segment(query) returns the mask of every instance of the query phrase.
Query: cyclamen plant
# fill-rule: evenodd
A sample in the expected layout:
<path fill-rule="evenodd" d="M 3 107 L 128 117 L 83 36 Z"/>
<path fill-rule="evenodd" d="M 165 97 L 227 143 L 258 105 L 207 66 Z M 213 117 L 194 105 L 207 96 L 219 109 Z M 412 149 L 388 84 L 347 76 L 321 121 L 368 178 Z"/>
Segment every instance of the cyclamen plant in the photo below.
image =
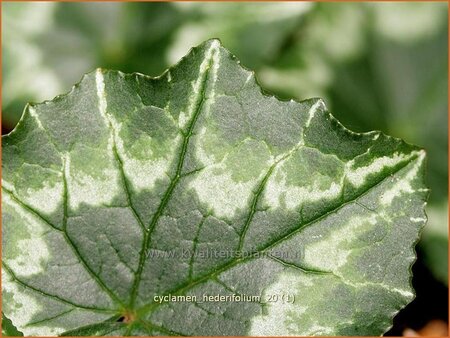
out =
<path fill-rule="evenodd" d="M 27 335 L 382 335 L 392 324 L 392 317 L 415 297 L 410 282 L 415 246 L 426 218 L 423 210 L 428 193 L 424 183 L 425 151 L 377 131 L 360 134 L 349 131 L 330 115 L 321 99 L 285 102 L 262 92 L 252 72 L 247 70 L 216 40 L 210 40 L 193 49 L 181 61 L 157 78 L 101 69 L 88 74 L 69 93 L 43 103 L 28 105 L 16 129 L 3 138 L 3 236 L 2 277 L 4 322 Z M 234 254 L 201 255 L 206 252 Z M 185 250 L 189 255 L 172 254 Z M 204 295 L 218 297 L 209 301 Z"/>

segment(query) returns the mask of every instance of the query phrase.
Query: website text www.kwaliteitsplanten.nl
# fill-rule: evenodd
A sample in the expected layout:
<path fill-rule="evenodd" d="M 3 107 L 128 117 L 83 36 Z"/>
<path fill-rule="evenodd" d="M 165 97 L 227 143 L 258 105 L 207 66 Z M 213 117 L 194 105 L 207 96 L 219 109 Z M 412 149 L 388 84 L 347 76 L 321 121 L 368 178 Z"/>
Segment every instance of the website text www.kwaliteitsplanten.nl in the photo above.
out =
<path fill-rule="evenodd" d="M 187 259 L 191 258 L 198 259 L 234 259 L 250 257 L 262 257 L 266 256 L 281 259 L 288 259 L 297 260 L 303 257 L 303 252 L 300 247 L 297 251 L 289 251 L 275 250 L 256 252 L 237 250 L 219 250 L 207 248 L 200 250 L 195 250 L 179 248 L 175 248 L 177 249 L 165 250 L 149 249 L 146 253 L 147 258 L 154 259 Z"/>

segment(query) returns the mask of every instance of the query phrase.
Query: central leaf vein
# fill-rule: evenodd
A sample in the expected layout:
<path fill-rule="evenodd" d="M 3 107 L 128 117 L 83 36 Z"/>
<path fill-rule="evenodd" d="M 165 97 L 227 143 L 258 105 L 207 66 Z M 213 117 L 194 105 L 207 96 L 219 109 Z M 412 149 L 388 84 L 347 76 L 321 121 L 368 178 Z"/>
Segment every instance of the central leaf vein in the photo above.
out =
<path fill-rule="evenodd" d="M 204 72 L 202 74 L 200 68 L 200 76 L 199 87 L 197 90 L 197 95 L 194 97 L 192 117 L 185 134 L 183 134 L 183 142 L 179 158 L 177 164 L 175 174 L 166 191 L 157 210 L 151 220 L 147 231 L 144 236 L 143 246 L 141 250 L 138 270 L 135 275 L 135 279 L 131 293 L 130 307 L 133 308 L 137 295 L 146 258 L 146 253 L 151 242 L 151 235 L 168 203 L 176 186 L 180 179 L 190 139 L 193 133 L 195 125 L 202 110 L 204 101 L 205 101 L 206 89 L 210 70 L 214 61 L 214 57 L 212 54 L 207 61 L 208 63 Z M 211 52 L 216 53 L 218 52 L 215 46 L 213 44 Z"/>

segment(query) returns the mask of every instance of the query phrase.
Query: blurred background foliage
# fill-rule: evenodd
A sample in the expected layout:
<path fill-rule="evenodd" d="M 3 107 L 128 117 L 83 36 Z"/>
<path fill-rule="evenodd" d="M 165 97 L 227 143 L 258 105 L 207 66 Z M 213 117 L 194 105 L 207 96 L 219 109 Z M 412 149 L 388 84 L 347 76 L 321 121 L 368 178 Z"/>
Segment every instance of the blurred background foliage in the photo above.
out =
<path fill-rule="evenodd" d="M 98 67 L 118 69 L 127 72 L 138 72 L 155 76 L 177 61 L 192 47 L 209 38 L 220 38 L 224 45 L 238 57 L 244 66 L 253 69 L 265 90 L 283 98 L 305 99 L 312 97 L 323 97 L 330 111 L 345 125 L 355 131 L 379 130 L 425 148 L 428 154 L 428 180 L 431 191 L 427 212 L 429 220 L 418 247 L 419 258 L 413 282 L 417 290 L 417 298 L 405 312 L 407 318 L 401 318 L 391 333 L 399 334 L 402 325 L 417 329 L 433 316 L 447 320 L 448 250 L 447 214 L 448 182 L 447 112 L 448 108 L 448 4 L 432 2 L 396 3 L 97 3 L 14 3 L 2 2 L 2 117 L 3 133 L 10 131 L 18 121 L 27 102 L 38 102 L 68 91 L 81 75 Z M 435 306 L 425 317 L 413 312 L 419 306 Z"/>

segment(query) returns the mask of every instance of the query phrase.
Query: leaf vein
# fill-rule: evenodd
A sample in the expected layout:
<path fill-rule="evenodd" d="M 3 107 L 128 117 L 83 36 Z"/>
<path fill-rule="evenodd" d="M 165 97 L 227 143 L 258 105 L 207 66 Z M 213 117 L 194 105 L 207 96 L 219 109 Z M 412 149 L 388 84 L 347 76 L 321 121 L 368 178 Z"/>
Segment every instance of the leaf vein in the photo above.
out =
<path fill-rule="evenodd" d="M 123 303 L 114 292 L 111 291 L 101 279 L 92 269 L 82 255 L 73 241 L 70 237 L 67 230 L 68 210 L 68 204 L 69 196 L 67 182 L 67 170 L 66 166 L 68 162 L 64 161 L 63 180 L 63 192 L 64 196 L 63 201 L 63 207 L 64 211 L 63 218 L 63 233 L 64 237 L 71 248 L 75 255 L 88 273 L 94 279 L 98 286 L 102 289 L 109 295 L 111 299 L 117 302 L 118 304 L 123 305 Z"/>
<path fill-rule="evenodd" d="M 320 215 L 304 224 L 300 224 L 297 228 L 273 241 L 262 248 L 256 251 L 251 255 L 249 255 L 244 258 L 240 257 L 235 259 L 216 268 L 215 270 L 188 283 L 180 285 L 164 294 L 165 295 L 181 293 L 194 287 L 199 284 L 217 276 L 221 273 L 228 270 L 236 265 L 256 258 L 263 252 L 275 246 L 281 242 L 290 238 L 306 227 L 318 222 L 348 205 L 356 201 L 360 198 L 364 196 L 377 186 L 383 183 L 387 179 L 389 179 L 391 175 L 396 173 L 405 167 L 416 158 L 410 158 L 409 161 L 397 166 L 391 173 L 387 173 L 385 177 L 368 187 L 357 195 L 350 199 L 346 202 Z M 161 304 L 153 302 L 141 307 L 138 311 L 146 313 L 156 308 Z"/>
<path fill-rule="evenodd" d="M 200 73 L 200 86 L 197 97 L 195 97 L 194 104 L 193 115 L 187 129 L 187 133 L 183 138 L 183 142 L 180 155 L 178 161 L 174 178 L 171 181 L 159 205 L 157 210 L 153 216 L 149 225 L 148 231 L 145 234 L 143 247 L 141 251 L 138 270 L 136 274 L 132 292 L 130 307 L 133 307 L 136 299 L 141 278 L 146 258 L 146 254 L 151 241 L 151 235 L 159 219 L 168 203 L 177 184 L 181 177 L 181 172 L 183 167 L 188 145 L 195 126 L 202 109 L 205 99 L 206 85 L 213 60 L 212 55 L 208 61 L 207 68 L 203 74 Z"/>
<path fill-rule="evenodd" d="M 68 300 L 56 295 L 50 294 L 42 290 L 32 286 L 27 283 L 16 276 L 11 268 L 4 262 L 2 262 L 2 266 L 5 270 L 11 277 L 15 281 L 22 286 L 35 292 L 39 293 L 44 296 L 55 299 L 56 300 L 70 305 L 78 308 L 95 311 L 102 312 L 114 312 L 114 310 L 105 308 L 93 307 L 86 306 L 81 304 L 74 303 Z"/>

